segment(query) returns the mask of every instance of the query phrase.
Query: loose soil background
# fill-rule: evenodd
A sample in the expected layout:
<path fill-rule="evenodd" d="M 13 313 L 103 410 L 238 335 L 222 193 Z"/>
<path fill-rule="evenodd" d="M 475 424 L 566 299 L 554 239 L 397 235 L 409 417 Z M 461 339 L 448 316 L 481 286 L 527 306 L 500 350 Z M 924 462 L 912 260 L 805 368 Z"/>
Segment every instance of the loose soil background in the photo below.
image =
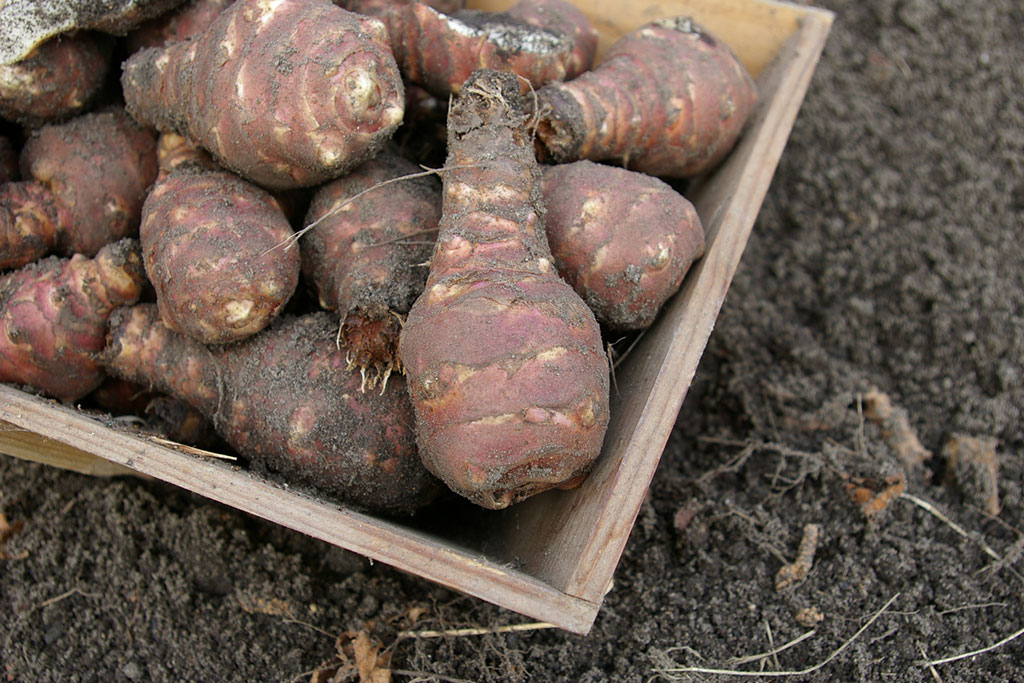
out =
<path fill-rule="evenodd" d="M 986 647 L 1024 627 L 1022 516 L 1024 372 L 1024 53 L 1022 5 L 1012 0 L 988 3 L 829 0 L 819 3 L 838 12 L 835 27 L 722 313 L 597 622 L 587 638 L 554 631 L 394 641 L 417 613 L 416 628 L 501 626 L 525 619 L 159 483 L 130 479 L 98 480 L 0 457 L 0 512 L 25 526 L 2 547 L 10 559 L 0 560 L 0 662 L 8 680 L 301 680 L 335 653 L 335 637 L 344 631 L 372 630 L 391 650 L 395 680 L 724 680 L 721 676 L 667 671 L 684 665 L 796 671 L 821 663 L 896 595 L 894 602 L 837 656 L 808 678 L 854 681 L 1024 681 L 1024 636 L 981 656 L 927 669 L 916 663 Z M 924 469 L 908 472 L 907 492 L 935 504 L 966 536 L 907 498 L 896 498 L 870 520 L 846 491 L 847 483 L 898 475 L 901 461 L 873 422 L 863 419 L 863 395 L 875 386 L 903 408 L 924 446 L 936 454 Z M 997 439 L 999 518 L 986 515 L 976 480 L 948 478 L 942 447 L 956 433 Z M 806 579 L 776 591 L 775 573 L 795 557 L 804 526 L 811 522 L 822 529 L 812 568 Z M 738 665 L 731 659 L 772 649 L 810 630 L 795 615 L 811 607 L 823 616 L 812 637 L 760 663 Z"/>

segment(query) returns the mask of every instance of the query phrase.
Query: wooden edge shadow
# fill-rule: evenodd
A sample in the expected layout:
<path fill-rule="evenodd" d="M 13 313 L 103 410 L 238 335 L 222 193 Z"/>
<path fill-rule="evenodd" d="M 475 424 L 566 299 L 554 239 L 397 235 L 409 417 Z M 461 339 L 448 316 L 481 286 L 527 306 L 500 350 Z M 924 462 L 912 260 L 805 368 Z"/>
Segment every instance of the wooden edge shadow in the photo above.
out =
<path fill-rule="evenodd" d="M 525 571 L 574 596 L 599 604 L 611 585 L 612 577 L 721 307 L 830 30 L 833 16 L 829 11 L 808 8 L 799 28 L 757 82 L 763 99 L 740 144 L 721 167 L 691 195 L 706 229 L 708 247 L 704 256 L 689 273 L 683 287 L 617 373 L 618 396 L 613 395 L 612 421 L 603 453 L 590 477 L 575 491 L 551 492 L 527 500 L 508 510 L 506 523 L 516 531 L 503 535 L 510 540 L 502 552 Z"/>

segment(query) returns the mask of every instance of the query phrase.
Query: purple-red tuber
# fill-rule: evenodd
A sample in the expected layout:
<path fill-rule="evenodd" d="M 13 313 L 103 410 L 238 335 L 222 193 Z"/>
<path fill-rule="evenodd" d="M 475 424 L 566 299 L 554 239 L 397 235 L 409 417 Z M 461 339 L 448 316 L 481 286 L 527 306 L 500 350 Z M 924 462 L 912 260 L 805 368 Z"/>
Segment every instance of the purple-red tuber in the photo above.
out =
<path fill-rule="evenodd" d="M 501 508 L 546 489 L 578 485 L 599 453 L 609 415 L 609 372 L 598 325 L 584 301 L 556 274 L 544 233 L 540 175 L 516 77 L 507 72 L 475 71 L 453 103 L 448 123 L 448 157 L 443 182 L 443 214 L 426 288 L 413 306 L 400 337 L 400 351 L 414 405 L 420 454 L 429 469 L 456 491 L 485 508 Z"/>
<path fill-rule="evenodd" d="M 94 358 L 94 354 L 104 349 L 107 317 L 117 307 L 134 303 L 141 295 L 145 279 L 137 241 L 125 239 L 104 247 L 92 260 L 79 254 L 67 259 L 50 257 L 0 277 L 0 381 L 27 385 L 50 396 L 69 402 L 79 400 L 98 387 L 104 378 L 104 371 Z"/>
<path fill-rule="evenodd" d="M 128 109 L 136 118 L 165 132 L 177 132 L 206 149 L 224 166 L 272 191 L 313 185 L 342 175 L 377 152 L 403 120 L 404 94 L 400 74 L 388 47 L 386 31 L 378 20 L 353 14 L 325 0 L 291 0 L 284 2 L 237 0 L 200 34 L 190 40 L 137 52 L 123 65 L 122 84 Z"/>
<path fill-rule="evenodd" d="M 341 313 L 340 339 L 352 366 L 369 372 L 368 381 L 372 388 L 379 381 L 385 382 L 393 369 L 402 369 L 396 355 L 402 320 L 423 288 L 441 212 L 441 189 L 435 178 L 421 176 L 388 183 L 402 177 L 422 173 L 420 168 L 388 149 L 349 174 L 322 187 L 313 197 L 305 223 L 314 226 L 301 241 L 302 271 L 317 292 L 321 306 Z"/>
<path fill-rule="evenodd" d="M 704 251 L 705 240 L 701 222 L 692 204 L 663 181 L 647 175 L 584 160 L 545 168 L 543 183 L 547 236 L 558 272 L 583 298 L 601 323 L 615 330 L 635 330 L 649 326 L 666 300 L 677 291 L 690 266 Z"/>
<path fill-rule="evenodd" d="M 656 176 L 691 177 L 711 168 L 732 148 L 756 102 L 756 89 L 750 76 L 730 48 L 687 17 L 679 17 L 654 21 L 623 37 L 610 47 L 601 64 L 572 81 L 551 84 L 537 92 L 538 154 L 542 160 L 560 163 L 583 159 L 617 161 L 628 168 Z"/>
<path fill-rule="evenodd" d="M 188 401 L 211 420 L 220 435 L 256 469 L 277 473 L 290 483 L 310 486 L 353 505 L 387 513 L 410 513 L 429 502 L 438 491 L 438 484 L 418 460 L 412 428 L 412 412 L 403 380 L 396 376 L 384 392 L 360 392 L 360 374 L 347 370 L 344 355 L 335 348 L 335 326 L 327 312 L 277 320 L 270 328 L 238 344 L 212 348 L 170 331 L 161 321 L 152 303 L 117 310 L 111 317 L 108 345 L 102 356 L 110 373 Z"/>

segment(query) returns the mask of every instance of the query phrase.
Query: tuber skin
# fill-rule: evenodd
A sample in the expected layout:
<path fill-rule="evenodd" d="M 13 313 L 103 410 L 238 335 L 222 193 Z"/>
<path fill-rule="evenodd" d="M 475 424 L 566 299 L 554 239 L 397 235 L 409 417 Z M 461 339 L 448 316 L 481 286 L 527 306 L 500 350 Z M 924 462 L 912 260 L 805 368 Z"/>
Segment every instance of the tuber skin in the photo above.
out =
<path fill-rule="evenodd" d="M 223 10 L 232 4 L 235 0 L 189 0 L 177 8 L 142 25 L 127 35 L 125 41 L 129 54 L 151 47 L 159 47 L 191 38 L 199 34 L 209 26 Z"/>
<path fill-rule="evenodd" d="M 59 122 L 82 112 L 90 105 L 103 86 L 109 69 L 112 43 L 110 39 L 98 34 L 81 33 L 52 39 L 36 47 L 25 59 L 7 65 L 0 65 L 0 116 L 30 128 L 37 128 L 45 124 Z"/>
<path fill-rule="evenodd" d="M 97 388 L 105 376 L 102 366 L 94 359 L 94 354 L 104 349 L 107 317 L 117 307 L 134 303 L 141 295 L 145 279 L 137 241 L 125 239 L 105 247 L 92 259 L 77 254 L 69 259 L 50 257 L 0 277 L 0 381 L 27 385 L 43 393 L 66 402 L 77 401 Z"/>
<path fill-rule="evenodd" d="M 448 157 L 443 182 L 443 213 L 426 288 L 412 307 L 400 337 L 400 352 L 414 405 L 420 454 L 426 465 L 452 489 L 485 508 L 499 509 L 546 489 L 577 486 L 599 454 L 609 415 L 609 371 L 598 324 L 584 302 L 555 272 L 544 232 L 539 170 L 532 147 L 532 138 L 515 75 L 482 69 L 471 76 L 453 103 L 448 122 Z"/>
<path fill-rule="evenodd" d="M 405 90 L 389 48 L 385 29 L 378 20 L 349 13 L 326 0 L 294 0 L 282 1 L 236 0 L 207 29 L 191 40 L 139 51 L 125 62 L 121 79 L 128 110 L 137 119 L 162 131 L 180 133 L 210 152 L 220 164 L 269 190 L 280 190 L 317 185 L 343 174 L 375 154 L 402 122 Z"/>
<path fill-rule="evenodd" d="M 572 44 L 572 49 L 566 63 L 566 72 L 562 80 L 571 80 L 592 68 L 596 55 L 598 43 L 598 32 L 583 13 L 574 5 L 564 0 L 521 0 L 507 11 L 509 15 L 526 23 L 537 27 L 569 36 Z"/>
<path fill-rule="evenodd" d="M 408 395 L 401 377 L 394 378 L 385 392 L 360 392 L 360 374 L 345 370 L 345 356 L 334 347 L 335 325 L 326 311 L 279 320 L 266 330 L 240 344 L 210 348 L 166 328 L 152 303 L 117 310 L 111 318 L 107 347 L 102 356 L 110 372 L 189 402 L 212 421 L 219 434 L 257 469 L 280 473 L 287 482 L 310 486 L 353 505 L 384 513 L 410 513 L 428 503 L 440 489 L 435 479 L 428 474 L 417 457 Z"/>
<path fill-rule="evenodd" d="M 570 82 L 550 84 L 538 92 L 538 157 L 544 161 L 563 163 L 581 159 L 614 160 L 631 169 L 656 176 L 682 178 L 695 176 L 717 165 L 734 145 L 758 99 L 753 81 L 731 49 L 688 18 L 678 17 L 651 22 L 613 43 L 601 64 Z"/>
<path fill-rule="evenodd" d="M 574 45 L 570 36 L 528 23 L 511 12 L 501 13 L 466 10 L 446 14 L 426 4 L 407 0 L 349 0 L 346 5 L 354 11 L 379 18 L 387 26 L 391 47 L 402 73 L 409 81 L 421 85 L 434 94 L 444 97 L 457 92 L 474 69 L 484 68 L 510 71 L 524 78 L 520 85 L 523 92 L 566 77 L 567 65 L 572 59 Z"/>
<path fill-rule="evenodd" d="M 598 321 L 612 330 L 637 330 L 649 326 L 666 300 L 679 289 L 683 278 L 695 259 L 703 254 L 705 241 L 702 224 L 692 204 L 661 180 L 644 174 L 583 160 L 569 164 L 547 167 L 544 171 L 542 188 L 545 207 L 547 235 L 558 273 L 575 289 L 594 312 Z"/>
<path fill-rule="evenodd" d="M 396 354 L 402 319 L 422 290 L 427 274 L 426 266 L 435 241 L 441 212 L 441 188 L 434 177 L 412 177 L 371 190 L 377 185 L 405 176 L 423 173 L 419 167 L 389 149 L 349 174 L 322 187 L 313 197 L 305 224 L 315 226 L 301 241 L 302 272 L 315 288 L 322 308 L 339 311 L 341 318 L 339 337 L 351 366 L 365 373 L 369 369 L 368 384 L 372 389 L 379 381 L 385 384 L 393 369 L 402 370 Z"/>
<path fill-rule="evenodd" d="M 220 168 L 179 136 L 161 136 L 161 176 L 144 202 L 139 233 L 146 272 L 154 287 L 161 317 L 170 329 L 209 345 L 236 342 L 264 329 L 290 299 L 298 283 L 300 271 L 299 252 L 281 247 L 293 236 L 292 228 L 276 200 L 268 192 Z"/>
<path fill-rule="evenodd" d="M 121 108 L 79 116 L 65 123 L 46 126 L 34 132 L 22 149 L 20 161 L 23 180 L 0 186 L 0 268 L 16 268 L 36 260 L 49 253 L 94 255 L 105 245 L 137 232 L 143 200 L 157 173 L 156 138 L 152 131 L 139 127 Z"/>

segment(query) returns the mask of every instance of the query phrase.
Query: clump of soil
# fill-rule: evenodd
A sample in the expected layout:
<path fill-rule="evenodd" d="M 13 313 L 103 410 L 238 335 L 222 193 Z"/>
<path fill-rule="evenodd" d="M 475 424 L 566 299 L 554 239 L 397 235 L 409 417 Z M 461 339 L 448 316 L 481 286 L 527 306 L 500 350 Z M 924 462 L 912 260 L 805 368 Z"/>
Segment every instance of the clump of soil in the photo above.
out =
<path fill-rule="evenodd" d="M 140 680 L 220 679 L 310 680 L 318 670 L 355 679 L 355 663 L 386 665 L 394 680 L 739 680 L 717 675 L 681 672 L 682 667 L 815 672 L 795 680 L 918 681 L 935 678 L 923 662 L 988 648 L 1024 628 L 1024 435 L 1024 275 L 1018 245 L 1024 224 L 1024 44 L 1018 39 L 1024 8 L 1008 0 L 982 4 L 916 0 L 826 1 L 838 18 L 758 223 L 594 629 L 586 638 L 552 630 L 401 638 L 401 631 L 503 626 L 528 620 L 153 481 L 92 479 L 0 457 L 0 508 L 9 531 L 0 533 L 0 661 L 11 680 L 119 679 Z M 975 657 L 934 665 L 934 674 L 947 681 L 1021 680 L 1024 636 Z M 885 421 L 873 418 L 866 399 L 884 393 L 931 457 L 909 465 Z M 949 461 L 970 442 L 993 446 L 994 458 Z M 777 588 L 781 569 L 795 564 L 800 554 L 810 566 Z M 809 524 L 819 528 L 812 554 L 800 550 Z"/>

